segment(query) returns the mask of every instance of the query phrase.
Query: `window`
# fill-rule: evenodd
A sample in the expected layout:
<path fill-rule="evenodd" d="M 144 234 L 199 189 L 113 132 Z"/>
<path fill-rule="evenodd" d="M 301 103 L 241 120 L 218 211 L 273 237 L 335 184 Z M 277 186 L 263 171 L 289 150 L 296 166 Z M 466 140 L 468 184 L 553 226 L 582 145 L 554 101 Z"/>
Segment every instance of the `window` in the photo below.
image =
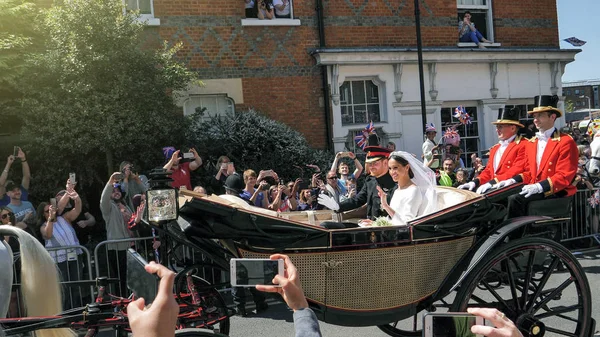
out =
<path fill-rule="evenodd" d="M 580 90 L 579 89 L 575 89 L 574 93 L 576 94 L 574 95 L 579 95 L 580 94 Z"/>
<path fill-rule="evenodd" d="M 274 15 L 273 19 L 258 19 L 255 7 L 254 8 L 255 2 L 261 0 L 252 0 L 249 4 L 244 2 L 245 8 L 246 6 L 245 13 L 246 18 L 241 21 L 242 26 L 300 26 L 300 19 L 294 19 L 294 7 L 293 0 L 272 0 L 273 4 L 279 6 L 284 6 L 283 12 L 276 9 L 278 8 L 274 8 Z"/>
<path fill-rule="evenodd" d="M 528 114 L 528 111 L 532 111 L 532 109 L 536 106 L 533 104 L 529 104 L 527 105 L 523 104 L 521 105 L 507 105 L 506 104 L 505 109 L 509 109 L 517 107 L 520 111 L 519 118 L 520 123 L 524 125 L 525 126 L 532 123 L 533 121 L 533 116 L 532 114 Z"/>
<path fill-rule="evenodd" d="M 379 122 L 384 120 L 380 103 L 383 101 L 380 97 L 380 93 L 379 86 L 372 80 L 355 80 L 353 81 L 345 81 L 340 88 L 340 102 L 342 121 L 342 125 L 362 124 L 366 124 L 370 122 Z"/>
<path fill-rule="evenodd" d="M 475 25 L 478 31 L 487 39 L 494 42 L 493 26 L 492 5 L 492 0 L 457 0 L 458 16 L 458 20 L 462 20 L 465 11 L 469 11 L 471 14 L 471 20 Z"/>
<path fill-rule="evenodd" d="M 230 114 L 234 113 L 234 101 L 230 98 L 224 95 L 191 95 L 184 103 L 184 115 L 190 115 L 197 112 L 201 115 L 203 119 L 208 119 L 212 116 Z"/>
<path fill-rule="evenodd" d="M 566 96 L 572 95 L 571 94 L 570 90 L 566 90 L 565 93 Z"/>
<path fill-rule="evenodd" d="M 139 11 L 140 19 L 149 25 L 154 26 L 160 24 L 160 20 L 154 17 L 153 0 L 124 0 L 127 12 Z"/>
<path fill-rule="evenodd" d="M 453 125 L 458 125 L 456 129 L 461 138 L 460 143 L 460 147 L 462 151 L 460 156 L 466 167 L 471 167 L 471 155 L 474 153 L 479 156 L 479 148 L 480 142 L 479 137 L 478 124 L 477 107 L 464 107 L 465 110 L 469 115 L 471 119 L 471 124 L 464 125 L 460 124 L 459 120 L 453 117 L 455 107 L 450 108 L 441 108 L 442 124 L 442 128 L 444 132 L 449 127 Z"/>

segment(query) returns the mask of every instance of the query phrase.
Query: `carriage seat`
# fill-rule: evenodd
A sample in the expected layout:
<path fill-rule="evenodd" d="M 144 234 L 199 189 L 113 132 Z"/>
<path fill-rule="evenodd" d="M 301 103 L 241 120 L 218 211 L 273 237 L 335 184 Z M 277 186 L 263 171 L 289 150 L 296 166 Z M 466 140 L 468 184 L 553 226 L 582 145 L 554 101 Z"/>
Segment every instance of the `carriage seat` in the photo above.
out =
<path fill-rule="evenodd" d="M 482 196 L 474 192 L 468 190 L 464 190 L 451 187 L 441 186 L 436 186 L 437 199 L 438 205 L 438 210 L 440 210 L 454 206 L 461 203 Z"/>
<path fill-rule="evenodd" d="M 218 196 L 213 194 L 209 196 L 205 197 L 206 199 L 232 207 L 237 208 L 241 208 L 252 212 L 270 216 L 277 217 L 278 216 L 278 212 L 250 205 L 247 201 L 237 196 L 224 194 Z"/>

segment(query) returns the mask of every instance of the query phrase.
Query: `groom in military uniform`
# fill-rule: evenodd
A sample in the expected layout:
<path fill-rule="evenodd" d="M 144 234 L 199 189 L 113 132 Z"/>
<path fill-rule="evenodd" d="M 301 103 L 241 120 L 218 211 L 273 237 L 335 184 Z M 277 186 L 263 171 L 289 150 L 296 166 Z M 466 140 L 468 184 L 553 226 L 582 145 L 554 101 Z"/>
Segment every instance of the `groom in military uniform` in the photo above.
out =
<path fill-rule="evenodd" d="M 367 218 L 373 220 L 381 216 L 386 216 L 387 214 L 381 207 L 381 202 L 378 195 L 377 186 L 380 186 L 389 197 L 393 194 L 392 190 L 396 185 L 390 175 L 388 170 L 388 157 L 391 152 L 389 149 L 378 146 L 369 146 L 364 149 L 367 151 L 366 162 L 368 165 L 369 175 L 366 179 L 361 191 L 353 197 L 339 204 L 339 212 L 342 212 L 358 208 L 365 204 L 367 205 Z"/>

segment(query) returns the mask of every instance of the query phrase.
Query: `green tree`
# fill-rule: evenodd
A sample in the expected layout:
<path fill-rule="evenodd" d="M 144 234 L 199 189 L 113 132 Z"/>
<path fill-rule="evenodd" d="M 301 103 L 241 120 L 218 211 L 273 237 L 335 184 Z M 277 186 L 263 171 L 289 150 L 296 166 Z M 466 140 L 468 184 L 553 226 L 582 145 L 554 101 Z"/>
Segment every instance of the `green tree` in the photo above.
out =
<path fill-rule="evenodd" d="M 322 172 L 328 171 L 333 156 L 329 153 L 311 148 L 302 134 L 286 125 L 252 110 L 224 116 L 213 116 L 207 119 L 202 117 L 200 112 L 195 114 L 190 117 L 187 139 L 195 144 L 211 144 L 198 149 L 205 163 L 203 170 L 195 175 L 200 178 L 196 183 L 210 188 L 211 178 L 216 172 L 215 164 L 219 156 L 226 155 L 234 162 L 237 172 L 241 173 L 246 169 L 254 169 L 257 173 L 261 170 L 273 169 L 278 173 L 279 177 L 287 181 L 300 177 L 309 182 L 314 171 L 305 165 L 310 164 L 319 166 Z"/>
<path fill-rule="evenodd" d="M 134 15 L 124 15 L 121 0 L 68 0 L 50 9 L 44 22 L 49 38 L 47 50 L 29 63 L 30 69 L 21 83 L 26 93 L 22 101 L 24 126 L 23 133 L 30 141 L 30 156 L 37 158 L 38 173 L 33 184 L 39 195 L 48 194 L 48 190 L 63 185 L 69 171 L 76 171 L 84 184 L 105 182 L 108 174 L 113 172 L 121 160 L 134 160 L 140 167 L 149 168 L 162 164 L 162 146 L 182 144 L 185 126 L 181 113 L 176 112 L 173 93 L 185 89 L 189 83 L 196 81 L 195 75 L 173 58 L 180 46 L 168 47 L 165 43 L 160 49 L 143 48 L 147 37 L 143 26 Z"/>
<path fill-rule="evenodd" d="M 38 26 L 42 12 L 34 2 L 23 0 L 0 0 L 0 109 L 3 118 L 0 119 L 0 126 L 6 126 L 13 130 L 18 128 L 19 123 L 14 117 L 18 107 L 18 100 L 21 96 L 21 90 L 17 83 L 26 71 L 26 60 L 28 56 L 43 49 L 45 36 Z"/>
<path fill-rule="evenodd" d="M 565 112 L 568 113 L 573 112 L 574 110 L 574 105 L 573 101 L 569 100 L 566 100 L 565 103 Z"/>

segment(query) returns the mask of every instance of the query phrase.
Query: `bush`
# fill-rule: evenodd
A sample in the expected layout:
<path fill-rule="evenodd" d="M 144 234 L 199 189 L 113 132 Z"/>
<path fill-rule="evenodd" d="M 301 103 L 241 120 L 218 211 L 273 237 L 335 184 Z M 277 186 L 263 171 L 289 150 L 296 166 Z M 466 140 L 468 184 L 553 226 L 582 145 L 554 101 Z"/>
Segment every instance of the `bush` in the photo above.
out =
<path fill-rule="evenodd" d="M 256 171 L 272 169 L 282 178 L 286 181 L 301 177 L 309 180 L 314 171 L 304 165 L 313 164 L 320 166 L 322 172 L 329 169 L 331 154 L 320 150 L 316 150 L 311 148 L 302 134 L 282 123 L 271 119 L 253 110 L 224 116 L 214 116 L 207 120 L 202 120 L 200 113 L 190 116 L 190 126 L 187 138 L 193 143 L 200 145 L 197 149 L 204 162 L 204 170 L 195 176 L 199 178 L 197 183 L 206 186 L 210 186 L 209 181 L 212 175 L 216 173 L 216 163 L 219 156 L 224 155 L 228 156 L 235 165 L 237 173 L 241 173 L 246 169 L 252 169 Z"/>

